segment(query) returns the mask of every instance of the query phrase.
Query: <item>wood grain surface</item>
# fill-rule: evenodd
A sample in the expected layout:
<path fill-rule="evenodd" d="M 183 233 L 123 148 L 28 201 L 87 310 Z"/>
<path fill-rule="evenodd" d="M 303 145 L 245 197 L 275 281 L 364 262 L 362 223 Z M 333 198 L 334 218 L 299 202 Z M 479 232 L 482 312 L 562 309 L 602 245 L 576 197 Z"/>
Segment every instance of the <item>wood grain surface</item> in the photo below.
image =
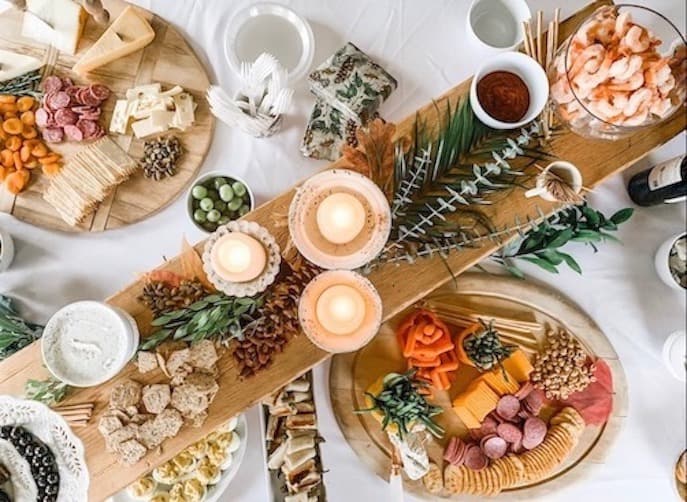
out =
<path fill-rule="evenodd" d="M 100 204 L 97 210 L 74 228 L 65 223 L 51 205 L 44 201 L 42 195 L 49 182 L 46 177 L 34 170 L 32 182 L 27 190 L 16 197 L 0 186 L 0 211 L 12 214 L 18 219 L 34 225 L 50 229 L 71 232 L 96 232 L 123 227 L 151 216 L 175 200 L 194 179 L 204 160 L 213 138 L 214 120 L 205 97 L 205 92 L 210 83 L 206 70 L 179 32 L 160 17 L 139 9 L 150 22 L 155 32 L 155 40 L 144 49 L 96 69 L 85 78 L 70 71 L 78 59 L 100 36 L 106 28 L 89 19 L 76 56 L 60 53 L 56 61 L 48 61 L 49 71 L 62 77 L 71 77 L 77 84 L 102 83 L 109 87 L 114 94 L 104 104 L 101 125 L 108 127 L 116 99 L 124 98 L 126 90 L 137 85 L 160 81 L 164 90 L 178 84 L 192 94 L 198 105 L 195 124 L 185 132 L 175 131 L 186 152 L 179 161 L 176 175 L 158 182 L 145 178 L 141 169 L 117 188 Z M 22 13 L 14 9 L 0 14 L 0 48 L 36 57 L 42 59 L 46 52 L 46 46 L 20 36 Z M 131 134 L 110 136 L 135 159 L 142 157 L 144 140 L 135 138 Z M 61 143 L 50 147 L 64 155 L 65 161 L 86 143 Z M 121 0 L 103 0 L 113 19 L 128 5 Z"/>
<path fill-rule="evenodd" d="M 532 500 L 578 479 L 592 466 L 603 462 L 627 415 L 628 404 L 627 385 L 622 366 L 612 345 L 593 320 L 562 294 L 543 285 L 506 276 L 469 273 L 459 276 L 456 283 L 452 282 L 440 288 L 420 302 L 423 308 L 436 309 L 440 316 L 443 305 L 463 306 L 486 316 L 494 316 L 539 323 L 543 327 L 533 331 L 528 338 L 541 349 L 548 328 L 563 328 L 578 339 L 588 353 L 606 361 L 613 374 L 614 396 L 613 411 L 608 423 L 603 426 L 588 426 L 570 456 L 544 479 L 536 483 L 524 484 L 504 492 L 499 496 L 500 500 Z M 411 306 L 385 323 L 377 337 L 368 345 L 356 353 L 333 356 L 329 382 L 331 401 L 335 417 L 347 441 L 362 461 L 376 474 L 388 481 L 391 455 L 391 444 L 377 421 L 368 414 L 355 414 L 353 410 L 367 407 L 363 393 L 377 378 L 389 372 L 403 372 L 407 367 L 395 334 L 396 327 L 416 306 Z M 437 392 L 435 402 L 446 411 L 435 418 L 447 432 L 442 440 L 430 441 L 428 448 L 429 455 L 438 465 L 442 465 L 443 450 L 448 439 L 454 435 L 467 436 L 468 431 L 451 409 L 452 400 L 479 374 L 474 368 L 462 366 L 449 392 Z M 404 478 L 405 489 L 422 498 L 432 498 L 421 481 L 413 481 Z M 460 495 L 460 500 L 478 500 L 474 497 Z"/>
<path fill-rule="evenodd" d="M 129 484 L 152 467 L 169 459 L 189 444 L 201 438 L 228 418 L 245 409 L 327 358 L 328 354 L 316 347 L 302 334 L 290 342 L 271 368 L 244 382 L 240 380 L 232 357 L 227 353 L 220 361 L 220 391 L 210 409 L 210 415 L 203 427 L 196 429 L 185 428 L 177 437 L 165 443 L 162 452 L 146 456 L 144 460 L 131 467 L 118 466 L 113 456 L 104 451 L 104 443 L 96 429 L 98 419 L 105 409 L 110 390 L 119 380 L 135 376 L 131 364 L 115 379 L 101 386 L 76 392 L 66 402 L 95 401 L 94 422 L 89 426 L 76 432 L 84 442 L 92 479 L 90 500 L 99 501 Z M 583 174 L 586 186 L 592 188 L 635 162 L 685 129 L 685 116 L 679 114 L 662 125 L 615 142 L 589 140 L 566 131 L 556 137 L 548 147 L 552 154 L 577 164 Z M 469 249 L 451 254 L 444 264 L 439 258 L 422 260 L 414 264 L 389 265 L 376 269 L 369 277 L 378 290 L 383 301 L 385 321 L 451 279 L 447 264 L 454 274 L 459 274 L 495 251 L 498 246 L 490 242 L 479 248 Z M 0 393 L 20 394 L 27 378 L 35 378 L 46 374 L 41 362 L 40 344 L 35 343 L 0 364 Z M 294 188 L 268 202 L 247 215 L 246 219 L 258 222 L 272 232 L 281 248 L 286 249 L 289 237 L 283 221 L 294 193 Z M 515 217 L 535 216 L 537 208 L 549 212 L 554 206 L 526 199 L 523 191 L 518 190 L 491 206 L 488 212 L 498 224 L 511 223 Z M 131 313 L 136 319 L 143 336 L 150 332 L 150 315 L 137 300 L 144 282 L 136 281 L 106 301 Z M 561 24 L 562 40 L 598 6 L 608 3 L 604 1 L 591 4 Z M 470 84 L 468 79 L 436 99 L 441 105 L 443 100 L 454 102 L 466 95 Z M 436 124 L 437 120 L 434 102 L 417 111 L 420 117 Z M 416 117 L 414 113 L 398 124 L 398 135 L 405 135 L 411 131 Z M 180 272 L 179 258 L 171 258 L 159 268 Z M 329 167 L 346 167 L 341 160 Z M 196 248 L 202 251 L 202 242 Z M 138 380 L 147 383 L 145 378 Z"/>

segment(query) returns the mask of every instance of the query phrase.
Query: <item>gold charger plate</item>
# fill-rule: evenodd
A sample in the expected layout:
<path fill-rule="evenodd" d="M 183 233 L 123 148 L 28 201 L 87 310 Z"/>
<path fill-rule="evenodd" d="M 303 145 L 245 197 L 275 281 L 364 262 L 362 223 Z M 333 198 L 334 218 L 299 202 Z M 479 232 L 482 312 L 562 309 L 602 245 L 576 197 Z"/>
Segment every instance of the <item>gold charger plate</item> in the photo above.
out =
<path fill-rule="evenodd" d="M 607 423 L 602 426 L 588 426 L 570 456 L 544 480 L 533 484 L 524 484 L 501 493 L 498 498 L 504 500 L 528 500 L 560 488 L 580 478 L 595 465 L 603 463 L 614 440 L 623 425 L 627 412 L 627 388 L 623 369 L 611 344 L 591 318 L 559 293 L 543 285 L 508 277 L 469 273 L 459 276 L 456 282 L 442 287 L 417 304 L 430 309 L 441 304 L 462 305 L 488 316 L 506 317 L 553 327 L 562 327 L 575 336 L 591 355 L 605 360 L 613 374 L 614 396 L 613 411 Z M 334 413 L 346 439 L 363 462 L 381 477 L 388 480 L 391 455 L 391 444 L 377 422 L 369 414 L 357 415 L 352 410 L 366 407 L 363 398 L 365 389 L 382 374 L 405 371 L 406 365 L 395 335 L 395 326 L 416 306 L 411 306 L 382 326 L 380 332 L 372 342 L 356 353 L 337 355 L 333 357 L 330 375 L 330 392 Z M 467 430 L 450 408 L 451 401 L 478 373 L 472 368 L 461 367 L 450 391 L 437 393 L 436 402 L 447 410 L 436 419 L 448 431 L 443 441 L 430 441 L 429 457 L 440 464 L 446 438 L 456 434 L 465 435 Z M 421 481 L 412 482 L 406 478 L 404 484 L 406 490 L 427 500 L 438 499 L 426 491 Z M 545 336 L 545 328 L 531 334 L 531 343 L 540 346 Z M 476 497 L 460 495 L 460 500 L 477 500 Z"/>

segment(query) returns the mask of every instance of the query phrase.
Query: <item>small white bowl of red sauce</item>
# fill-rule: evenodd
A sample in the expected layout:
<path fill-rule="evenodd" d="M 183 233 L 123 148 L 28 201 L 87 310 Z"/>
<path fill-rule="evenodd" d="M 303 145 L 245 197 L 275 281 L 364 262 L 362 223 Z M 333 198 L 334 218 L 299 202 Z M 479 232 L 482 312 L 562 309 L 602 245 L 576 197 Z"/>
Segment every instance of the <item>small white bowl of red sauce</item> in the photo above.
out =
<path fill-rule="evenodd" d="M 515 129 L 523 126 L 538 117 L 544 108 L 549 97 L 549 84 L 546 74 L 541 66 L 532 58 L 519 52 L 506 52 L 495 56 L 478 70 L 473 78 L 470 90 L 470 103 L 477 118 L 486 125 L 495 129 Z"/>

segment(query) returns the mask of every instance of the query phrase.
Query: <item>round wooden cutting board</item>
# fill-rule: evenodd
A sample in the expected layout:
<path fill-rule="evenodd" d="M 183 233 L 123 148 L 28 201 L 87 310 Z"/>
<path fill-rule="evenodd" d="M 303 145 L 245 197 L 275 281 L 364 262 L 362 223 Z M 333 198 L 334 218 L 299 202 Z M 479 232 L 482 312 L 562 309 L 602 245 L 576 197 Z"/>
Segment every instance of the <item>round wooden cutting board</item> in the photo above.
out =
<path fill-rule="evenodd" d="M 25 222 L 50 229 L 74 232 L 96 232 L 123 227 L 151 216 L 175 200 L 194 179 L 210 147 L 214 130 L 214 120 L 204 95 L 210 81 L 205 68 L 179 32 L 158 16 L 140 9 L 155 31 L 155 40 L 144 49 L 98 68 L 85 78 L 70 71 L 79 58 L 100 36 L 106 28 L 89 19 L 75 56 L 62 53 L 51 59 L 47 46 L 21 36 L 22 13 L 14 9 L 0 13 L 0 48 L 6 50 L 39 58 L 47 58 L 48 73 L 72 78 L 76 84 L 99 83 L 107 85 L 114 94 L 104 103 L 101 123 L 107 130 L 116 99 L 123 98 L 127 89 L 139 85 L 160 81 L 164 90 L 177 84 L 192 94 L 197 105 L 194 124 L 184 132 L 174 130 L 186 152 L 178 163 L 176 175 L 158 182 L 144 177 L 142 170 L 138 170 L 130 179 L 117 187 L 83 223 L 76 227 L 69 227 L 41 196 L 49 181 L 40 173 L 36 173 L 28 189 L 15 198 L 4 187 L 0 187 L 0 211 L 8 213 Z M 110 135 L 135 160 L 142 156 L 144 140 L 137 139 L 130 135 Z M 87 142 L 50 145 L 54 150 L 64 154 L 65 162 Z M 103 0 L 103 5 L 109 10 L 111 20 L 115 19 L 128 4 L 121 0 Z"/>
<path fill-rule="evenodd" d="M 592 319 L 559 293 L 541 285 L 513 278 L 493 275 L 468 273 L 458 277 L 457 282 L 443 286 L 418 304 L 424 308 L 435 310 L 444 321 L 451 323 L 441 312 L 448 305 L 466 307 L 483 315 L 486 320 L 491 316 L 513 319 L 542 326 L 539 330 L 533 329 L 524 345 L 541 346 L 548 328 L 563 328 L 576 337 L 590 354 L 605 360 L 613 373 L 614 396 L 612 416 L 604 426 L 587 426 L 575 449 L 557 470 L 551 473 L 548 478 L 535 484 L 526 484 L 503 492 L 495 498 L 502 500 L 529 500 L 533 497 L 541 497 L 580 478 L 596 464 L 602 464 L 625 419 L 627 411 L 627 389 L 623 369 L 611 344 Z M 385 324 L 372 342 L 356 353 L 337 355 L 333 357 L 330 375 L 330 392 L 334 413 L 346 439 L 362 461 L 382 478 L 388 479 L 390 470 L 391 444 L 377 421 L 368 414 L 355 414 L 352 410 L 366 407 L 363 398 L 365 389 L 380 376 L 392 372 L 404 372 L 407 367 L 396 338 L 394 328 L 416 305 L 410 307 Z M 445 442 L 453 435 L 466 436 L 467 430 L 451 409 L 451 402 L 478 373 L 475 369 L 462 366 L 457 373 L 457 378 L 450 391 L 436 393 L 436 403 L 446 410 L 435 419 L 448 431 L 442 441 L 430 441 L 428 448 L 430 458 L 440 465 Z M 438 499 L 425 490 L 421 480 L 414 482 L 404 478 L 405 489 L 427 500 Z M 478 500 L 474 497 L 458 495 L 459 500 Z"/>

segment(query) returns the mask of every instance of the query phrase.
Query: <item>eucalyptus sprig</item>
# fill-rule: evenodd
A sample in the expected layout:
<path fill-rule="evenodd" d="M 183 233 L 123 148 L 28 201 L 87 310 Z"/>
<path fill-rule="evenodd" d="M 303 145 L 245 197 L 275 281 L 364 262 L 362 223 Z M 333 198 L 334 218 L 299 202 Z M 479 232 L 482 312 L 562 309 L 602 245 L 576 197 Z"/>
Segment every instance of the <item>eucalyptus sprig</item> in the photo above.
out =
<path fill-rule="evenodd" d="M 401 439 L 410 432 L 414 424 L 419 423 L 425 426 L 430 433 L 437 437 L 441 437 L 446 431 L 431 418 L 443 412 L 442 407 L 430 405 L 420 391 L 430 385 L 428 383 L 415 377 L 416 370 L 414 369 L 402 374 L 390 373 L 384 377 L 382 390 L 376 395 L 366 392 L 366 396 L 370 398 L 373 404 L 370 408 L 355 410 L 358 414 L 380 411 L 383 415 L 382 427 L 383 431 L 391 424 L 395 424 L 398 430 L 398 434 Z"/>
<path fill-rule="evenodd" d="M 598 250 L 597 245 L 606 241 L 620 242 L 611 232 L 617 231 L 619 225 L 627 221 L 632 215 L 634 210 L 630 208 L 621 209 L 610 217 L 586 204 L 566 207 L 538 224 L 534 224 L 530 230 L 521 234 L 520 238 L 506 245 L 494 259 L 515 276 L 522 278 L 525 274 L 517 267 L 516 260 L 520 259 L 534 264 L 551 273 L 558 273 L 558 266 L 564 263 L 578 274 L 583 272 L 575 259 L 569 254 L 562 252 L 561 248 L 570 242 L 582 242 L 592 247 L 595 252 Z"/>
<path fill-rule="evenodd" d="M 31 379 L 26 382 L 25 387 L 25 398 L 41 402 L 49 406 L 52 406 L 62 401 L 71 390 L 70 386 L 54 378 L 49 378 L 45 380 L 35 380 Z"/>
<path fill-rule="evenodd" d="M 223 294 L 213 294 L 184 308 L 161 315 L 152 322 L 152 326 L 159 328 L 152 335 L 144 339 L 139 346 L 139 350 L 151 350 L 167 340 L 194 342 L 206 339 L 217 339 L 224 343 L 243 336 L 243 328 L 252 321 L 263 300 L 261 296 L 240 298 L 230 297 Z"/>
<path fill-rule="evenodd" d="M 11 298 L 0 294 L 0 360 L 4 359 L 37 340 L 42 336 L 43 326 L 31 323 L 21 318 L 15 309 Z"/>

